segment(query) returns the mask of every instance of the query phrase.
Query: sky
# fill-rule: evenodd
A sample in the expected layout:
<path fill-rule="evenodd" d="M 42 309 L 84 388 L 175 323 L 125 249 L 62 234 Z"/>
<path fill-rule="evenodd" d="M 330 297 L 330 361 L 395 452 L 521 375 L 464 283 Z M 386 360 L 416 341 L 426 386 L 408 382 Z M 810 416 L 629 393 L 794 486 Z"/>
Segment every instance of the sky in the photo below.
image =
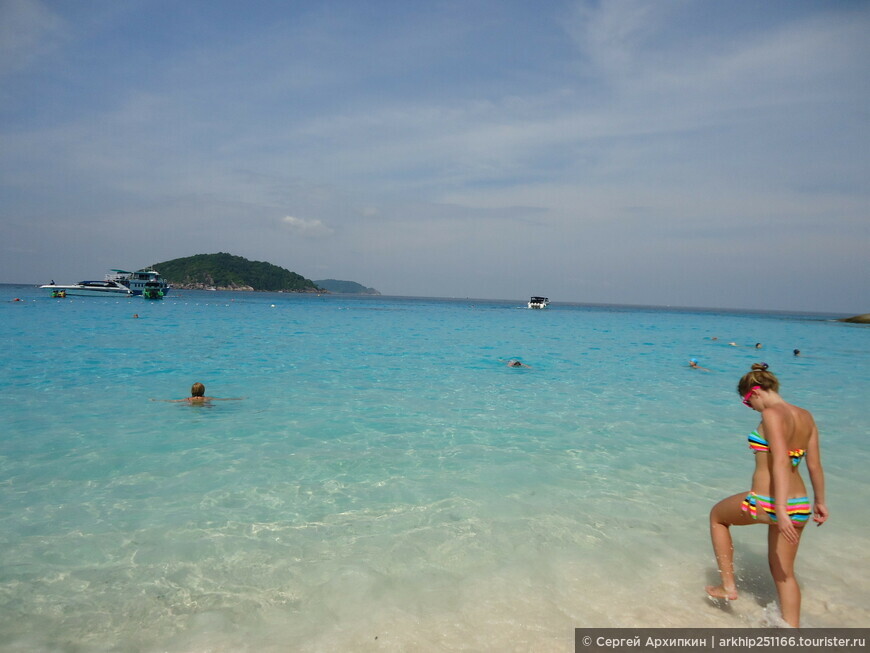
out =
<path fill-rule="evenodd" d="M 313 279 L 349 279 L 391 295 L 517 299 L 543 294 L 553 301 L 857 313 L 870 312 L 870 114 L 870 2 L 779 0 L 728 3 L 717 0 L 466 0 L 426 2 L 360 0 L 0 0 L 0 283 L 68 283 L 194 254 L 224 252 L 275 264 Z"/>

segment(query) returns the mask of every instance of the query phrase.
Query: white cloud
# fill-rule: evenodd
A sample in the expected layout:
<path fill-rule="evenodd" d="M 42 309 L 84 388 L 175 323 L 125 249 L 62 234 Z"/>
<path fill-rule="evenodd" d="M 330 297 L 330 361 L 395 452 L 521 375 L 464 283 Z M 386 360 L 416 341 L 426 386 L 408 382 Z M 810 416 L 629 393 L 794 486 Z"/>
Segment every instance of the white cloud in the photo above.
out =
<path fill-rule="evenodd" d="M 282 223 L 294 233 L 305 238 L 321 238 L 328 237 L 334 234 L 336 231 L 318 219 L 308 220 L 291 216 L 287 216 L 282 219 Z"/>

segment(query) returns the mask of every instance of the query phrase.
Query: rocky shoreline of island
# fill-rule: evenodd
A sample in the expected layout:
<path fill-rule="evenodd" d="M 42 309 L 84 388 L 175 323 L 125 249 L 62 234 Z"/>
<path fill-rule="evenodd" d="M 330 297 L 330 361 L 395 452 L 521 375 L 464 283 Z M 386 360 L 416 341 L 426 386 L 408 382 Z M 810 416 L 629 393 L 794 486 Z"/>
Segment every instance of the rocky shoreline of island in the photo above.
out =
<path fill-rule="evenodd" d="M 228 285 L 217 285 L 197 282 L 195 283 L 173 283 L 171 285 L 173 289 L 183 290 L 222 291 L 245 292 L 270 292 L 293 293 L 324 294 L 328 294 L 330 291 L 320 288 L 288 289 L 274 290 L 254 288 L 252 285 L 240 285 L 236 284 Z"/>

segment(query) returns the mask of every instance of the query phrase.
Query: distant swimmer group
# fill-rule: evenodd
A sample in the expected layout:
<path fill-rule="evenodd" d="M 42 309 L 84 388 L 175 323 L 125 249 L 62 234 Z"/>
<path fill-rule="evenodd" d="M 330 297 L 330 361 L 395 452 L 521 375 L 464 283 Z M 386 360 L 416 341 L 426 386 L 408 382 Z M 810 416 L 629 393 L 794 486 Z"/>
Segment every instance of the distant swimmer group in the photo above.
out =
<path fill-rule="evenodd" d="M 698 369 L 706 371 L 711 371 L 711 370 L 700 365 L 697 357 L 691 357 L 688 366 L 692 369 Z M 734 347 L 742 347 L 740 346 L 752 347 L 755 349 L 763 349 L 763 343 L 757 342 L 752 345 L 741 345 L 736 342 L 732 341 L 725 344 Z M 801 349 L 796 348 L 792 350 L 793 357 L 798 357 L 802 355 Z M 710 336 L 708 339 L 713 342 L 719 342 L 720 338 L 716 336 Z"/>

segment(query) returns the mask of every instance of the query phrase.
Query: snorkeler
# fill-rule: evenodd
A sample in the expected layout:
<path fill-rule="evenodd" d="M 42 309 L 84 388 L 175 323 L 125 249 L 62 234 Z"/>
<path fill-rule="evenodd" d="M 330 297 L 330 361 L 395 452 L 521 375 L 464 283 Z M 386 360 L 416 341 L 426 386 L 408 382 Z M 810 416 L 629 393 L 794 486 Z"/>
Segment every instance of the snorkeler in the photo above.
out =
<path fill-rule="evenodd" d="M 794 574 L 794 563 L 802 533 L 811 515 L 817 525 L 823 524 L 829 515 L 825 500 L 824 475 L 820 459 L 819 434 L 812 415 L 809 411 L 786 402 L 779 394 L 779 382 L 766 363 L 752 365 L 752 370 L 740 379 L 737 389 L 745 405 L 761 414 L 761 424 L 748 435 L 749 446 L 755 455 L 755 468 L 750 491 L 732 495 L 716 504 L 710 512 L 710 529 L 713 547 L 722 581 L 720 586 L 707 586 L 706 591 L 711 598 L 734 600 L 738 598 L 733 562 L 733 548 L 730 527 L 763 523 L 768 525 L 768 560 L 778 595 L 783 619 L 793 627 L 799 627 L 801 599 L 800 588 Z M 803 459 L 808 470 L 814 494 L 812 506 L 798 468 Z"/>

